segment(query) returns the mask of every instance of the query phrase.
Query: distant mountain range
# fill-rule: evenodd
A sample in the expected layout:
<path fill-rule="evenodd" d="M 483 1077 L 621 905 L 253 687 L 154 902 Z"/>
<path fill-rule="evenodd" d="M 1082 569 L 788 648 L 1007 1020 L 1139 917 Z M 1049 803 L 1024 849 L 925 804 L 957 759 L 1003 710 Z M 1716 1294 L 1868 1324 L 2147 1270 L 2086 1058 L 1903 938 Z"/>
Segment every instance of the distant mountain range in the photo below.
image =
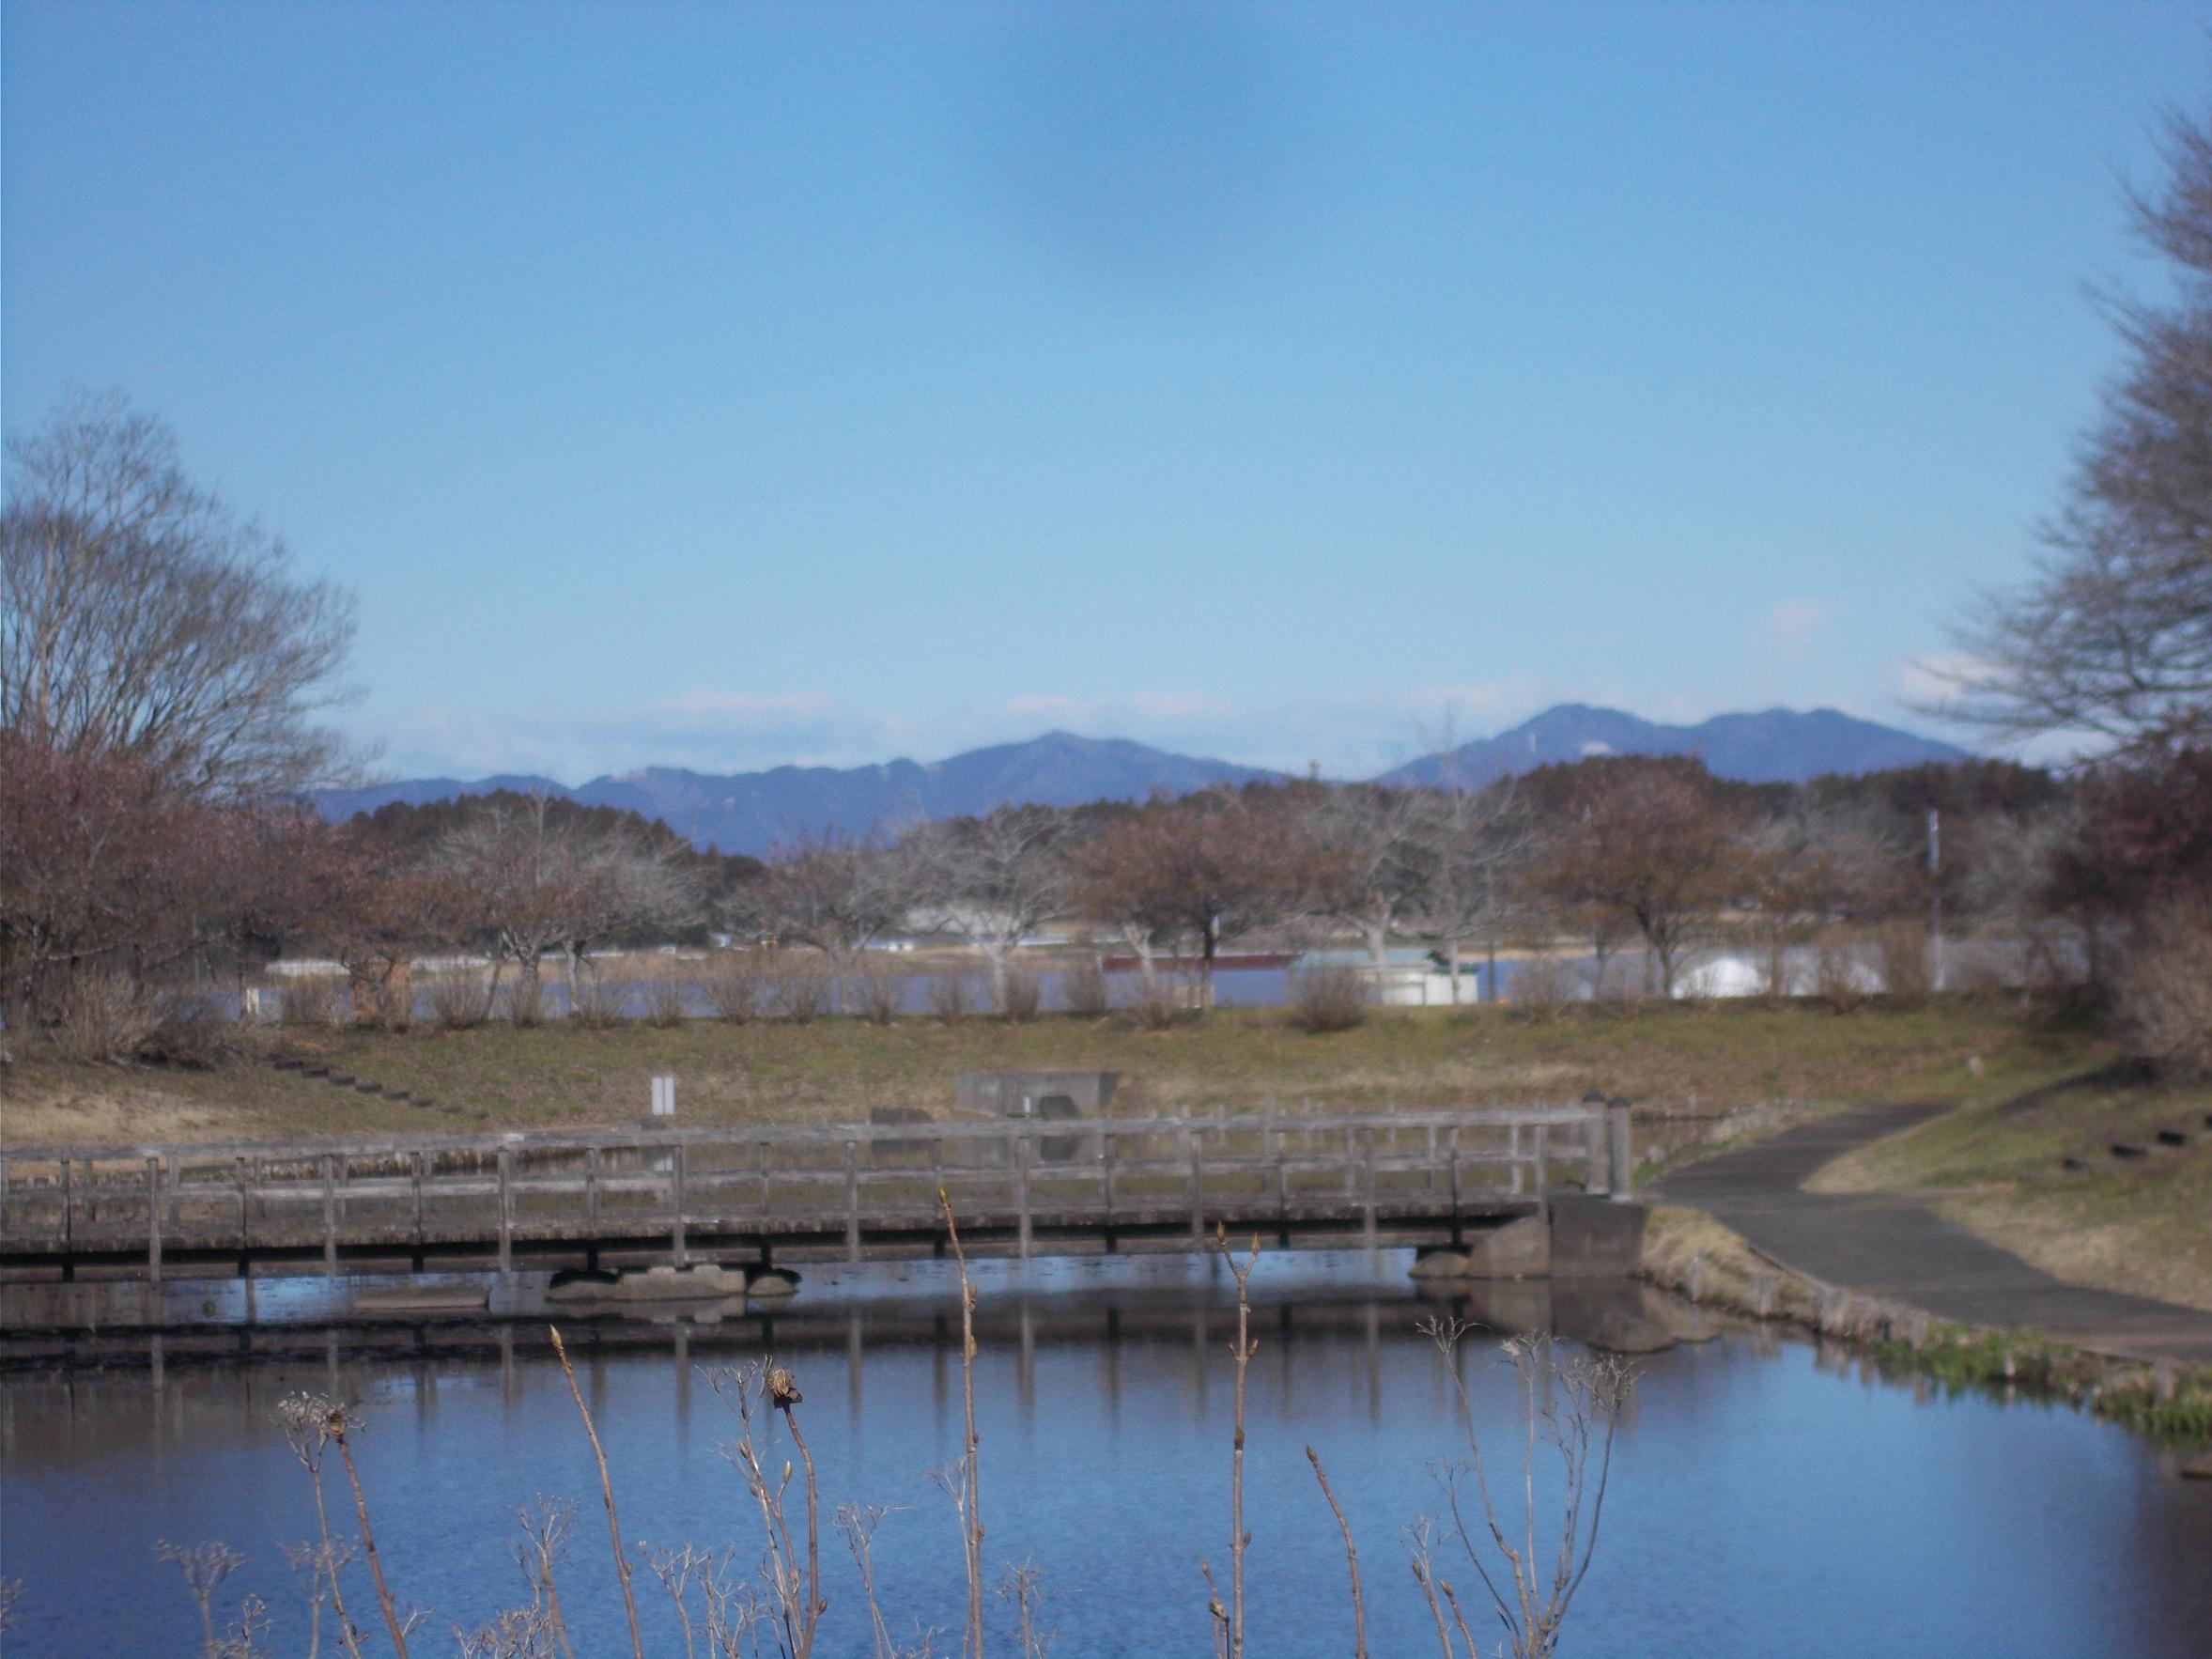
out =
<path fill-rule="evenodd" d="M 915 820 L 981 814 L 1008 801 L 1070 806 L 1101 799 L 1142 799 L 1156 790 L 1174 794 L 1279 776 L 1263 769 L 1164 752 L 1127 740 L 1088 738 L 1056 731 L 1028 742 L 981 749 L 929 765 L 904 760 L 847 769 L 785 767 L 763 772 L 718 776 L 662 767 L 602 777 L 572 789 L 533 775 L 503 775 L 473 781 L 418 779 L 318 793 L 317 805 L 336 821 L 395 800 L 414 804 L 504 789 L 626 809 L 661 820 L 700 845 L 757 855 L 797 833 L 831 830 L 857 835 Z M 1571 705 L 1555 707 L 1506 733 L 1393 768 L 1378 782 L 1478 786 L 1501 776 L 1603 753 L 1696 754 L 1718 775 L 1752 782 L 1801 781 L 1825 773 L 1853 773 L 1970 758 L 1962 749 L 1825 709 L 1726 715 L 1689 727 L 1656 724 L 1616 710 Z"/>
<path fill-rule="evenodd" d="M 1477 787 L 1503 776 L 1603 754 L 1694 755 L 1715 775 L 1749 783 L 1802 782 L 1825 774 L 1855 774 L 1972 758 L 1957 747 L 1824 708 L 1804 712 L 1777 708 L 1757 713 L 1719 715 L 1694 726 L 1662 725 L 1618 710 L 1566 704 L 1553 708 L 1507 732 L 1414 761 L 1384 774 L 1379 782 Z"/>

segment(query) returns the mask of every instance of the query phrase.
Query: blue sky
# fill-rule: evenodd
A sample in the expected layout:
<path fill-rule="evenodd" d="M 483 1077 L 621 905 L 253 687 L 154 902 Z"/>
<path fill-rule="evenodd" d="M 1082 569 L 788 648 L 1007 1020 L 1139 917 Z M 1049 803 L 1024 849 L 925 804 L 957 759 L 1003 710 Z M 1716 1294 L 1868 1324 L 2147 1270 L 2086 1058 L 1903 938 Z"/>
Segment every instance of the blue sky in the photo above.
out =
<path fill-rule="evenodd" d="M 2155 112 L 2204 104 L 2212 8 L 2164 4 L 1197 6 L 167 5 L 8 0 L 0 28 L 0 405 L 9 431 L 34 426 L 70 387 L 118 387 L 178 427 L 191 467 L 361 595 L 351 727 L 399 774 L 533 768 L 567 780 L 654 762 L 712 769 L 936 755 L 1059 726 L 1277 766 L 1357 773 L 1575 699 L 1673 720 L 1780 703 L 1915 722 L 1901 701 L 1967 595 L 2020 577 L 2116 349 L 2084 287 L 2153 281 L 2126 242 L 2117 179 L 2155 182 Z"/>

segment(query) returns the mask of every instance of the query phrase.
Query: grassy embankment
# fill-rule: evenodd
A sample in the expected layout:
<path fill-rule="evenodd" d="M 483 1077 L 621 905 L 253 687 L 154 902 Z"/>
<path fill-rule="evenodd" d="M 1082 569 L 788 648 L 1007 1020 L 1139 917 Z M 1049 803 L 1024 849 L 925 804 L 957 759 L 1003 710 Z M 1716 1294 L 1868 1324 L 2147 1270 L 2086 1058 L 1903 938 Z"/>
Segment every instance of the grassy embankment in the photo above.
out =
<path fill-rule="evenodd" d="M 652 1075 L 675 1075 L 682 1122 L 850 1121 L 883 1104 L 949 1108 L 956 1071 L 973 1068 L 1107 1068 L 1124 1073 L 1120 1113 L 1316 1103 L 1347 1108 L 1574 1099 L 1590 1088 L 1648 1101 L 1722 1106 L 1777 1101 L 1823 1104 L 1879 1097 L 1959 1097 L 2010 1078 L 2015 1089 L 2095 1057 L 2082 1037 L 2035 1031 L 2001 1005 L 1958 1002 L 1910 1010 L 1864 1009 L 1843 1017 L 1815 1009 L 1720 1005 L 1589 1010 L 1538 1023 L 1494 1009 L 1381 1011 L 1353 1031 L 1307 1036 L 1274 1010 L 1221 1010 L 1168 1031 L 1145 1031 L 1126 1019 L 1053 1016 L 1017 1026 L 982 1018 L 952 1026 L 916 1016 L 877 1027 L 851 1017 L 789 1024 L 515 1028 L 501 1024 L 451 1031 L 281 1031 L 256 1034 L 272 1051 L 302 1054 L 379 1084 L 483 1110 L 484 1119 L 456 1119 L 246 1062 L 209 1072 L 66 1064 L 29 1057 L 1 1075 L 0 1144 L 386 1133 L 626 1124 L 646 1111 Z M 1987 1064 L 1979 1083 L 1970 1076 L 1970 1055 Z"/>

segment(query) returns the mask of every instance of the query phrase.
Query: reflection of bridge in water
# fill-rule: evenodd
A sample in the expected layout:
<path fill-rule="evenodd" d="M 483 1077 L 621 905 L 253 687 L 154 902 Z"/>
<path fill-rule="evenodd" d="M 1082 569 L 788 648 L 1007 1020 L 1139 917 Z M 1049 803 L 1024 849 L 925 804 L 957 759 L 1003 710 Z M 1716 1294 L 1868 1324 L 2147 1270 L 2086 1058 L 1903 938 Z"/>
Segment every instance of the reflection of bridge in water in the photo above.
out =
<path fill-rule="evenodd" d="M 255 1323 L 241 1318 L 239 1290 L 193 1326 L 0 1334 L 0 1373 L 17 1372 L 8 1389 L 30 1386 L 29 1371 L 48 1373 L 40 1387 L 76 1393 L 70 1378 L 109 1377 L 90 1393 L 109 1399 L 118 1373 L 151 1371 L 153 1382 L 224 1399 L 242 1392 L 266 1406 L 323 1372 L 327 1388 L 357 1392 L 370 1376 L 391 1378 L 401 1392 L 449 1386 L 517 1388 L 524 1372 L 550 1360 L 549 1325 L 557 1324 L 580 1367 L 671 1364 L 682 1388 L 705 1372 L 766 1356 L 842 1371 L 847 1398 L 859 1402 L 869 1356 L 922 1354 L 957 1400 L 961 1328 L 956 1280 L 949 1264 L 828 1269 L 823 1285 L 796 1301 L 730 1300 L 659 1310 L 652 1318 L 547 1305 L 542 1275 L 526 1276 L 518 1298 L 494 1305 L 501 1317 L 348 1312 L 307 1299 Z M 1626 1324 L 1647 1322 L 1660 1293 L 1633 1279 L 1406 1280 L 1396 1258 L 1384 1258 L 1379 1278 L 1363 1251 L 1314 1256 L 1295 1269 L 1266 1268 L 1253 1279 L 1252 1330 L 1271 1355 L 1338 1355 L 1374 1368 L 1388 1346 L 1425 1341 L 1429 1321 L 1448 1317 L 1498 1335 L 1537 1331 L 1599 1346 Z M 1197 1378 L 1214 1367 L 1236 1326 L 1230 1276 L 1188 1260 L 978 1267 L 977 1339 L 1026 1399 L 1046 1357 L 1092 1356 L 1108 1400 L 1117 1395 L 1122 1350 L 1183 1350 Z M 1 1310 L 33 1286 L 0 1286 Z"/>
<path fill-rule="evenodd" d="M 1626 1195 L 1631 1169 L 1627 1107 L 1563 1106 L 1407 1112 L 658 1129 L 258 1143 L 14 1149 L 0 1158 L 0 1279 L 33 1281 L 378 1274 L 902 1259 L 946 1254 L 941 1193 L 974 1256 L 1091 1255 L 1206 1248 L 1218 1228 L 1275 1249 L 1453 1246 L 1485 1227 L 1535 1211 L 1558 1189 Z"/>

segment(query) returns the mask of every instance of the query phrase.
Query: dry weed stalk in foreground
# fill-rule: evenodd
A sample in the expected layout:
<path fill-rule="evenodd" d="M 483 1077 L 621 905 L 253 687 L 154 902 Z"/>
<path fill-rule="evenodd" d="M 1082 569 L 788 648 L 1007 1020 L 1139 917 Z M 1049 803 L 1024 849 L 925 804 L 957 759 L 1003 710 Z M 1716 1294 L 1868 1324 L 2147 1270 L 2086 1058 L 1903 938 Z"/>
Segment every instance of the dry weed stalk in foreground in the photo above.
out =
<path fill-rule="evenodd" d="M 1214 1247 L 1233 1275 L 1237 1300 L 1237 1336 L 1229 1349 L 1235 1365 L 1234 1420 L 1231 1474 L 1231 1602 L 1225 1610 L 1215 1590 L 1210 1566 L 1201 1557 L 1200 1570 L 1209 1587 L 1209 1611 L 1214 1620 L 1216 1651 L 1230 1659 L 1243 1659 L 1245 1648 L 1245 1561 L 1251 1536 L 1244 1522 L 1244 1465 L 1245 1447 L 1245 1404 L 1248 1364 L 1257 1344 L 1249 1330 L 1249 1279 L 1258 1262 L 1259 1245 L 1255 1236 L 1245 1260 L 1240 1264 L 1229 1249 L 1225 1230 L 1217 1225 Z"/>
<path fill-rule="evenodd" d="M 760 1512 L 766 1540 L 761 1572 L 771 1594 L 769 1609 L 781 1652 L 788 1659 L 809 1659 L 819 1619 L 828 1605 L 820 1593 L 818 1502 L 813 1464 L 793 1409 L 803 1400 L 791 1372 L 764 1360 L 714 1374 L 709 1380 L 738 1419 L 739 1435 L 723 1451 L 739 1472 Z M 762 1407 L 781 1413 L 805 1469 L 806 1539 L 803 1558 L 794 1539 L 783 1499 L 794 1469 L 787 1459 L 779 1473 L 771 1475 L 762 1451 Z"/>
<path fill-rule="evenodd" d="M 1440 1460 L 1432 1471 L 1446 1496 L 1453 1534 L 1488 1591 L 1514 1659 L 1548 1659 L 1556 1651 L 1561 1626 L 1594 1555 L 1609 1476 L 1612 1445 L 1632 1371 L 1616 1357 L 1585 1356 L 1560 1365 L 1548 1336 L 1516 1336 L 1502 1346 L 1520 1385 L 1523 1425 L 1521 1515 L 1511 1531 L 1492 1487 L 1458 1354 L 1469 1326 L 1456 1320 L 1437 1320 L 1425 1326 L 1451 1371 L 1467 1455 L 1464 1460 Z M 1414 1574 L 1431 1607 L 1446 1659 L 1456 1654 L 1437 1597 L 1449 1606 L 1469 1659 L 1479 1659 L 1450 1584 L 1432 1570 L 1432 1530 L 1425 1520 L 1408 1532 Z M 1556 1452 L 1560 1465 L 1559 1510 L 1549 1565 L 1540 1549 L 1537 1469 L 1539 1444 Z M 1470 1524 L 1464 1500 L 1470 1479 L 1481 1507 L 1480 1525 Z M 1504 1586 L 1486 1562 L 1479 1537 L 1502 1558 Z"/>
<path fill-rule="evenodd" d="M 549 1326 L 552 1346 L 584 1425 L 595 1454 L 607 1516 L 612 1551 L 623 1595 L 634 1659 L 645 1659 L 630 1580 L 630 1570 L 622 1542 L 607 1461 L 589 1411 L 582 1397 L 558 1328 Z M 401 1659 L 405 1659 L 405 1650 L 401 1648 Z M 380 1574 L 378 1582 L 381 1592 Z"/>
<path fill-rule="evenodd" d="M 1356 1549 L 1352 1530 L 1330 1485 L 1316 1450 L 1309 1444 L 1305 1451 L 1313 1469 L 1324 1498 L 1343 1535 L 1348 1560 L 1354 1634 L 1354 1659 L 1368 1659 L 1362 1587 L 1359 1573 Z"/>
<path fill-rule="evenodd" d="M 980 1512 L 979 1438 L 975 1420 L 973 1370 L 977 1350 L 972 1323 L 977 1300 L 947 1192 L 940 1187 L 938 1197 L 959 1276 L 962 1327 L 961 1356 L 964 1417 L 964 1454 L 955 1471 L 961 1493 L 954 1500 L 962 1526 L 965 1567 L 967 1580 L 967 1610 L 962 1648 L 963 1659 L 983 1659 L 983 1636 L 982 1549 L 984 1530 Z"/>

